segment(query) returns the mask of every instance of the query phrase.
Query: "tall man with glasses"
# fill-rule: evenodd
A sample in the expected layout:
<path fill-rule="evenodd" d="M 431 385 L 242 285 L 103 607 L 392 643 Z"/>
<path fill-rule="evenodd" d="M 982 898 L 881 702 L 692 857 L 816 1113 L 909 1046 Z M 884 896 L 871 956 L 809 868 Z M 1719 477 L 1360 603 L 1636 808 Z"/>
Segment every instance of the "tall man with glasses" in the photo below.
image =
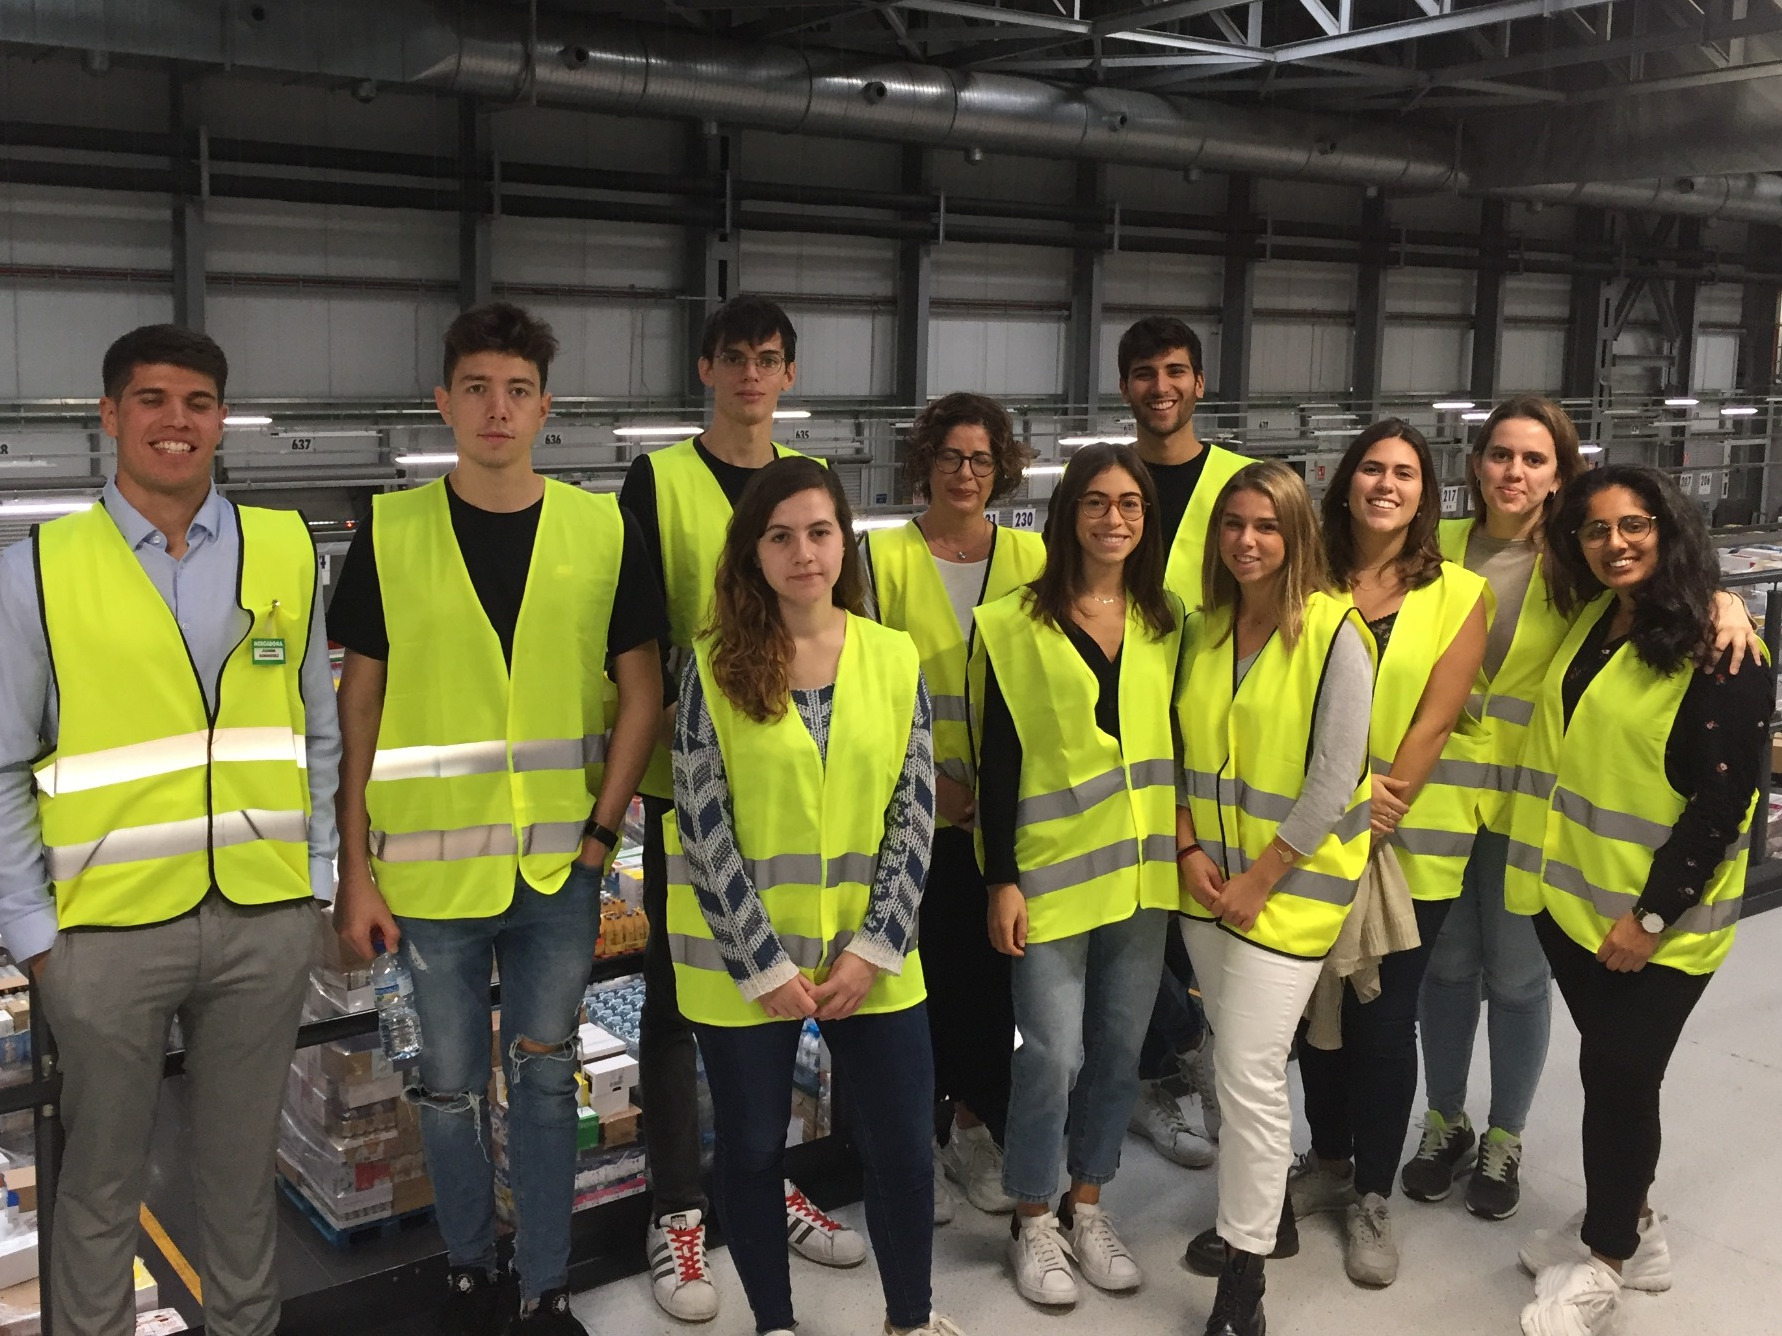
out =
<path fill-rule="evenodd" d="M 1191 611 L 1201 602 L 1202 563 L 1216 497 L 1230 477 L 1251 460 L 1215 444 L 1198 439 L 1193 415 L 1205 392 L 1202 347 L 1197 334 L 1179 318 L 1155 316 L 1139 320 L 1122 335 L 1117 354 L 1121 396 L 1134 414 L 1137 450 L 1150 470 L 1157 490 L 1163 539 L 1168 553 L 1164 582 Z M 1140 1055 L 1141 1088 L 1132 1116 L 1132 1129 L 1148 1137 L 1164 1156 L 1191 1168 L 1211 1164 L 1221 1121 L 1211 1076 L 1211 1050 L 1203 1011 L 1189 993 L 1193 972 L 1178 932 L 1167 934 L 1164 968 L 1153 1014 Z M 1177 1098 L 1179 1068 L 1201 1099 L 1205 1138 L 1188 1126 Z"/>
<path fill-rule="evenodd" d="M 703 433 L 633 460 L 620 495 L 621 506 L 637 517 L 644 542 L 663 580 L 671 632 L 667 683 L 678 683 L 682 660 L 708 616 L 716 568 L 733 506 L 756 471 L 791 451 L 771 438 L 778 399 L 796 380 L 796 332 L 777 303 L 747 294 L 734 297 L 709 315 L 702 331 L 698 376 L 713 393 L 713 417 Z M 666 923 L 667 881 L 662 821 L 674 808 L 668 743 L 672 728 L 667 721 L 641 787 L 645 815 L 644 906 L 651 928 L 644 967 L 645 995 L 640 1037 L 640 1084 L 644 1106 L 643 1129 L 654 1194 L 647 1244 L 655 1300 L 665 1312 L 686 1322 L 714 1318 L 719 1302 L 706 1261 L 705 1230 L 710 1208 L 701 1186 L 696 1043 L 691 1027 L 679 1011 Z M 827 1265 L 853 1266 L 865 1258 L 864 1240 L 819 1211 L 788 1183 L 788 1240 L 803 1256 Z"/>

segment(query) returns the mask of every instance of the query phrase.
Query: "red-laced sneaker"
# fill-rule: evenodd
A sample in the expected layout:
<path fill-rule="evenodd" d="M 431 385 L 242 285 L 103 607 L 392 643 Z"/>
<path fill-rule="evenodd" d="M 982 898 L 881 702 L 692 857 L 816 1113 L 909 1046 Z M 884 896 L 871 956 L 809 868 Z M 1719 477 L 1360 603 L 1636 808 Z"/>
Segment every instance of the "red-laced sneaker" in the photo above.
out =
<path fill-rule="evenodd" d="M 654 1299 L 665 1312 L 681 1321 L 700 1322 L 715 1318 L 720 1303 L 708 1269 L 702 1213 L 696 1209 L 665 1216 L 649 1225 L 646 1242 Z"/>
<path fill-rule="evenodd" d="M 820 1210 L 789 1179 L 784 1184 L 787 1215 L 787 1233 L 790 1246 L 805 1258 L 826 1266 L 846 1268 L 858 1265 L 865 1260 L 867 1251 L 864 1239 L 859 1234 Z"/>

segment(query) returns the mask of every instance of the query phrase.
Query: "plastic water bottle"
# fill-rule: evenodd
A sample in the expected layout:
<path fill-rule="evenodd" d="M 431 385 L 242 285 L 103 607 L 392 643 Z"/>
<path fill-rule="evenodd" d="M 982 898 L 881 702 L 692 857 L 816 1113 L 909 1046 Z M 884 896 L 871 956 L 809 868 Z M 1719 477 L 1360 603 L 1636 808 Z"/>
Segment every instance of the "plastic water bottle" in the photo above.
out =
<path fill-rule="evenodd" d="M 413 1003 L 413 987 L 411 973 L 398 952 L 386 950 L 380 936 L 375 944 L 379 952 L 372 965 L 371 974 L 383 1050 L 392 1064 L 410 1063 L 420 1056 L 422 1044 L 420 1022 Z"/>

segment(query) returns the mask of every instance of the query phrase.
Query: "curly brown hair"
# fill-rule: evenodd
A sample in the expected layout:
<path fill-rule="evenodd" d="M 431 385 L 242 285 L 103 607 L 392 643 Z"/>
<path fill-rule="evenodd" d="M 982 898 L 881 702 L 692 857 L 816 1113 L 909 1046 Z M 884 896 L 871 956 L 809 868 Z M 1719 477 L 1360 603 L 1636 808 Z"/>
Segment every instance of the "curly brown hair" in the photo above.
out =
<path fill-rule="evenodd" d="M 918 414 L 907 435 L 906 477 L 913 495 L 925 498 L 936 460 L 953 428 L 964 425 L 976 425 L 986 430 L 995 462 L 994 481 L 986 504 L 992 504 L 1013 492 L 1023 480 L 1025 466 L 1033 456 L 1027 444 L 1015 437 L 1011 418 L 1001 404 L 986 395 L 956 391 L 932 402 Z"/>
<path fill-rule="evenodd" d="M 828 492 L 843 541 L 843 560 L 832 594 L 833 605 L 858 614 L 862 612 L 864 584 L 849 500 L 834 472 L 808 456 L 785 456 L 758 470 L 746 485 L 732 515 L 715 576 L 712 612 L 702 633 L 712 641 L 710 660 L 714 680 L 731 703 L 758 724 L 782 718 L 788 705 L 788 673 L 793 647 L 782 618 L 779 597 L 766 580 L 756 552 L 776 508 L 790 497 L 812 489 Z"/>

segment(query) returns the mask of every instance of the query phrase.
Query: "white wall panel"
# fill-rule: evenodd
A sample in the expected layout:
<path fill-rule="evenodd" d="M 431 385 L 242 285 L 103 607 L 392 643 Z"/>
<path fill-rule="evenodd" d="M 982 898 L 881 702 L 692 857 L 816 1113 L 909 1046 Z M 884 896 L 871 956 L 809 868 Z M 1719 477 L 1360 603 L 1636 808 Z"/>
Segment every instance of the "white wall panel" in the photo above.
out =
<path fill-rule="evenodd" d="M 1104 264 L 1104 303 L 1110 307 L 1129 306 L 1159 309 L 1196 323 L 1196 319 L 1205 320 L 1204 312 L 1218 308 L 1222 299 L 1223 265 L 1218 257 L 1169 253 L 1120 252 L 1107 255 Z"/>
<path fill-rule="evenodd" d="M 1505 279 L 1504 308 L 1506 320 L 1521 318 L 1545 318 L 1564 322 L 1569 318 L 1570 280 L 1562 275 L 1538 274 L 1509 274 Z"/>
<path fill-rule="evenodd" d="M 1389 322 L 1385 332 L 1381 382 L 1384 393 L 1450 392 L 1466 384 L 1470 374 L 1470 331 L 1463 327 L 1423 324 L 1394 326 Z"/>
<path fill-rule="evenodd" d="M 172 317 L 171 293 L 161 288 L 107 290 L 83 284 L 15 285 L 0 290 L 0 396 L 26 398 L 79 398 L 96 400 L 102 392 L 101 365 L 104 352 L 117 337 L 140 324 L 167 322 Z"/>
<path fill-rule="evenodd" d="M 439 379 L 443 331 L 456 313 L 456 301 L 445 295 L 224 288 L 207 296 L 207 327 L 232 360 L 232 398 L 307 396 L 330 397 L 426 397 Z"/>
<path fill-rule="evenodd" d="M 896 290 L 897 244 L 888 240 L 828 235 L 744 232 L 741 243 L 740 290 L 778 294 L 805 294 L 866 297 L 890 299 Z"/>
<path fill-rule="evenodd" d="M 0 183 L 0 253 L 8 264 L 165 270 L 170 269 L 171 223 L 167 197 L 153 194 L 84 190 Z"/>
<path fill-rule="evenodd" d="M 1729 391 L 1734 388 L 1737 372 L 1739 335 L 1716 333 L 1699 335 L 1696 341 L 1693 383 L 1688 387 L 1691 391 L 1714 390 Z"/>
<path fill-rule="evenodd" d="M 1065 326 L 1061 319 L 1030 318 L 987 320 L 937 315 L 931 327 L 929 368 L 930 394 L 938 395 L 957 390 L 975 390 L 995 396 L 1059 395 L 1063 393 Z"/>
<path fill-rule="evenodd" d="M 661 301 L 593 302 L 576 299 L 526 298 L 527 309 L 550 323 L 561 347 L 549 381 L 553 393 L 568 396 L 664 397 L 679 395 L 685 379 L 684 315 L 674 303 Z"/>
<path fill-rule="evenodd" d="M 932 248 L 933 296 L 937 301 L 952 298 L 987 301 L 1068 303 L 1070 295 L 1071 253 L 1061 248 L 969 243 L 949 243 Z"/>
<path fill-rule="evenodd" d="M 806 398 L 859 398 L 892 394 L 893 384 L 893 360 L 895 348 L 895 319 L 890 311 L 853 310 L 799 306 L 795 301 L 786 303 L 786 310 L 798 333 L 798 380 L 787 398 L 787 404 Z"/>
<path fill-rule="evenodd" d="M 680 228 L 580 220 L 503 217 L 492 221 L 491 248 L 491 276 L 494 283 L 545 286 L 637 288 L 659 291 L 679 290 L 683 281 L 685 234 Z M 451 255 L 455 273 L 456 251 Z"/>
<path fill-rule="evenodd" d="M 1522 392 L 1556 394 L 1562 384 L 1566 334 L 1564 329 L 1538 326 L 1507 326 L 1504 332 L 1500 385 L 1504 395 Z"/>
<path fill-rule="evenodd" d="M 1355 276 L 1352 267 L 1327 263 L 1276 261 L 1256 265 L 1255 315 L 1252 334 L 1251 387 L 1255 394 L 1306 392 L 1339 393 L 1347 391 L 1351 381 Z"/>
<path fill-rule="evenodd" d="M 457 216 L 423 211 L 214 199 L 206 209 L 208 268 L 212 273 L 233 273 L 457 281 Z"/>
<path fill-rule="evenodd" d="M 1352 315 L 1354 308 L 1356 277 L 1354 267 L 1341 264 L 1303 261 L 1269 261 L 1255 265 L 1255 306 L 1259 312 L 1274 310 L 1312 311 Z"/>

